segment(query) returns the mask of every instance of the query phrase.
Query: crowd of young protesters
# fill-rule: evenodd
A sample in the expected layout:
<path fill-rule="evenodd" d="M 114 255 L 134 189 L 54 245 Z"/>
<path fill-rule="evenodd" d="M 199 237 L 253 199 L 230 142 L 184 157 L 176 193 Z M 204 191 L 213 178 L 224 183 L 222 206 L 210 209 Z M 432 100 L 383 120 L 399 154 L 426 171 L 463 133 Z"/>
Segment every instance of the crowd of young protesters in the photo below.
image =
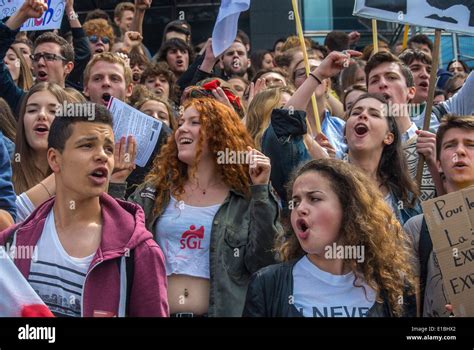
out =
<path fill-rule="evenodd" d="M 19 32 L 22 25 L 31 18 L 38 18 L 48 9 L 43 0 L 28 0 L 13 14 L 0 22 L 0 244 L 12 252 L 22 247 L 35 247 L 35 257 L 10 256 L 16 267 L 55 316 L 260 317 L 323 317 L 450 316 L 452 311 L 421 207 L 421 202 L 474 185 L 474 77 L 465 62 L 454 60 L 445 69 L 439 68 L 435 104 L 431 116 L 425 116 L 432 66 L 433 43 L 423 34 L 412 36 L 406 49 L 381 42 L 377 53 L 371 44 L 359 51 L 354 50 L 360 37 L 359 33 L 330 32 L 323 45 L 305 40 L 311 73 L 306 74 L 304 53 L 297 37 L 279 38 L 271 50 L 254 50 L 246 33 L 239 30 L 233 43 L 219 58 L 213 55 L 212 40 L 194 44 L 190 24 L 183 20 L 171 21 L 165 28 L 160 49 L 154 54 L 143 43 L 142 23 L 152 0 L 118 3 L 112 18 L 102 10 L 91 11 L 82 24 L 74 9 L 74 0 L 66 0 L 62 30 L 40 34 Z M 161 132 L 148 162 L 142 167 L 135 164 L 139 146 L 133 135 L 118 139 L 113 132 L 113 117 L 107 106 L 113 97 L 161 122 Z M 62 105 L 92 106 L 93 117 L 79 113 L 73 116 L 60 113 Z M 422 155 L 425 162 L 421 184 L 416 184 L 416 170 Z M 430 130 L 422 130 L 424 118 L 430 118 Z M 338 247 L 347 253 L 338 256 Z"/>

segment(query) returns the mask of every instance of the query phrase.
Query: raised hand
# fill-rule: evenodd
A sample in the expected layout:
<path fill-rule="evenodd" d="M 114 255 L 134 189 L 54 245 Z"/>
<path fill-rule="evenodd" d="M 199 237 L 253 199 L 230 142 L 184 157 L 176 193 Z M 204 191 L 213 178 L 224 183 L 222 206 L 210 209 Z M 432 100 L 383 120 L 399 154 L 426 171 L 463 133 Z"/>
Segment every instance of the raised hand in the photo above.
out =
<path fill-rule="evenodd" d="M 152 0 L 135 0 L 135 6 L 137 10 L 141 10 L 143 11 L 151 7 Z"/>
<path fill-rule="evenodd" d="M 47 4 L 45 4 L 43 0 L 26 0 L 20 8 L 18 12 L 23 14 L 26 18 L 38 18 L 42 16 L 43 14 L 48 8 Z"/>
<path fill-rule="evenodd" d="M 262 153 L 257 150 L 247 146 L 247 149 L 250 154 L 250 161 L 249 172 L 251 179 L 253 185 L 265 185 L 269 183 L 270 179 L 271 170 L 271 166 L 270 159 Z"/>
<path fill-rule="evenodd" d="M 127 31 L 124 36 L 124 46 L 130 49 L 131 49 L 140 45 L 143 39 L 142 35 L 138 32 L 134 31 Z"/>
<path fill-rule="evenodd" d="M 418 136 L 416 147 L 417 152 L 423 155 L 428 165 L 436 165 L 436 134 L 429 132 L 430 131 L 417 130 L 416 133 Z"/>
<path fill-rule="evenodd" d="M 22 26 L 24 22 L 31 18 L 40 18 L 44 13 L 44 12 L 48 10 L 48 6 L 44 2 L 43 0 L 26 0 L 21 6 L 18 11 L 13 14 L 5 23 L 6 26 L 12 30 L 16 30 Z"/>
<path fill-rule="evenodd" d="M 115 144 L 114 161 L 114 168 L 111 177 L 110 182 L 115 183 L 124 183 L 130 174 L 136 167 L 135 162 L 136 155 L 137 149 L 136 141 L 133 136 L 128 136 L 128 145 L 127 140 L 124 136 Z"/>
<path fill-rule="evenodd" d="M 249 86 L 249 91 L 248 104 L 249 106 L 253 99 L 258 93 L 263 91 L 267 89 L 266 79 L 264 78 L 259 78 L 255 83 L 251 82 Z"/>
<path fill-rule="evenodd" d="M 321 63 L 318 67 L 313 70 L 312 73 L 322 80 L 333 77 L 339 73 L 344 67 L 345 69 L 347 65 L 352 63 L 350 59 L 352 57 L 358 57 L 362 55 L 360 52 L 352 50 L 347 50 L 343 52 L 332 51 Z"/>

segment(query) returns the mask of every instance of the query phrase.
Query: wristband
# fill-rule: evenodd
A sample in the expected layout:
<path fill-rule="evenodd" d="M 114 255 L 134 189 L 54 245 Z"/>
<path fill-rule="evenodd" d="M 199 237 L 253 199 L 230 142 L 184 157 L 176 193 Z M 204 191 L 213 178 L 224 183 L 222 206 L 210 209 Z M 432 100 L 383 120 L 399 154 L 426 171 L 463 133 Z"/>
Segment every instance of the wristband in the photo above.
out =
<path fill-rule="evenodd" d="M 321 79 L 316 76 L 313 72 L 310 72 L 309 75 L 313 77 L 321 86 L 322 84 L 322 83 Z"/>
<path fill-rule="evenodd" d="M 68 14 L 69 15 L 69 19 L 72 20 L 77 20 L 79 16 L 78 15 L 76 12 L 73 11 Z"/>

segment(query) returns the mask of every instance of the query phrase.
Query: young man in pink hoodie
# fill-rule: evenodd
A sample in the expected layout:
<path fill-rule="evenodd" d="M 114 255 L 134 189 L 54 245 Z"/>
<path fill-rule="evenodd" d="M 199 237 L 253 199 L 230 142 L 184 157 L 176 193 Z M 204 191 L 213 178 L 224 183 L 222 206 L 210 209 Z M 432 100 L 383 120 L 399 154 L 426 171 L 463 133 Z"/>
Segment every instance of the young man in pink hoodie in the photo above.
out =
<path fill-rule="evenodd" d="M 166 273 L 162 251 L 145 227 L 143 211 L 138 205 L 114 199 L 105 193 L 114 167 L 114 139 L 111 114 L 105 107 L 93 104 L 81 110 L 93 115 L 57 116 L 51 126 L 48 139 L 48 162 L 55 175 L 57 195 L 38 207 L 27 220 L 0 233 L 0 245 L 14 246 L 17 253 L 35 251 L 27 256 L 18 255 L 14 257 L 15 264 L 37 293 L 56 316 L 88 317 L 111 316 L 168 316 Z"/>

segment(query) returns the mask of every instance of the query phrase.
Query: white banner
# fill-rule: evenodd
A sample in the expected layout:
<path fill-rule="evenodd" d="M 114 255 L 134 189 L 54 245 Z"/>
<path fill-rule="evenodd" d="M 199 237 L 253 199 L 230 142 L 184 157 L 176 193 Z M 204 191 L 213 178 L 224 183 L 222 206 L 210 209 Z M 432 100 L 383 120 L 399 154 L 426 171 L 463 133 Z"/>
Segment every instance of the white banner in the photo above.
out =
<path fill-rule="evenodd" d="M 47 0 L 48 10 L 43 15 L 43 16 L 37 19 L 28 19 L 21 28 L 21 31 L 51 30 L 60 28 L 65 8 L 65 0 Z M 10 16 L 20 8 L 24 1 L 25 0 L 0 0 L 0 19 Z"/>
<path fill-rule="evenodd" d="M 43 306 L 46 310 L 46 306 L 11 260 L 8 253 L 3 246 L 0 246 L 0 317 L 20 317 L 26 308 L 33 306 Z"/>
<path fill-rule="evenodd" d="M 406 24 L 431 28 L 442 29 L 449 32 L 453 32 L 471 35 L 474 35 L 474 0 L 370 0 L 356 0 L 353 15 L 373 19 L 378 19 L 384 21 Z"/>

